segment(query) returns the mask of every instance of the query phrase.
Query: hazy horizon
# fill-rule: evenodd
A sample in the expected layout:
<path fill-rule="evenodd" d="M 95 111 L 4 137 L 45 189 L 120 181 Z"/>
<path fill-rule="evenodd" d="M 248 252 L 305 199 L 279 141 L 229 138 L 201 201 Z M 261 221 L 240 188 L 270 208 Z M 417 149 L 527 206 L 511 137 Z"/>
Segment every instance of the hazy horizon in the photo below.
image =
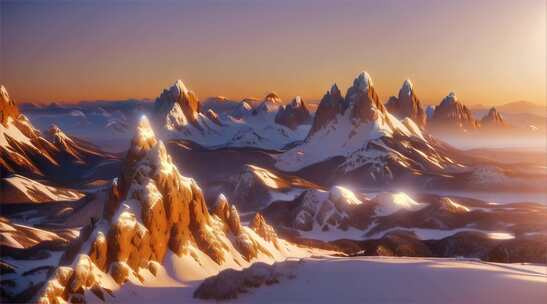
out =
<path fill-rule="evenodd" d="M 424 104 L 437 104 L 452 90 L 467 105 L 498 105 L 521 100 L 545 105 L 545 1 L 531 0 L 518 3 L 511 1 L 459 1 L 455 3 L 413 0 L 409 1 L 345 1 L 334 4 L 327 1 L 281 1 L 274 3 L 263 1 L 237 1 L 228 3 L 215 1 L 151 2 L 142 1 L 109 3 L 103 1 L 83 2 L 1 1 L 1 81 L 17 101 L 42 103 L 93 100 L 153 99 L 177 79 L 181 79 L 202 99 L 219 95 L 236 100 L 248 97 L 262 98 L 267 92 L 275 91 L 285 102 L 300 94 L 307 101 L 317 101 L 333 83 L 337 83 L 344 93 L 360 70 L 369 71 L 382 101 L 397 93 L 404 79 L 411 78 L 418 96 Z"/>

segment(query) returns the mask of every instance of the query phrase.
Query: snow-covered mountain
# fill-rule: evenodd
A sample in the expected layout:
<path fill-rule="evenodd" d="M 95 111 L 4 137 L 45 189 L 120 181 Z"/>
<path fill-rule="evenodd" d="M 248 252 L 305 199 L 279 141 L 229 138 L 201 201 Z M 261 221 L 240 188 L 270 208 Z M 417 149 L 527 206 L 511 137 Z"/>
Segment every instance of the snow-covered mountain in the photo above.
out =
<path fill-rule="evenodd" d="M 119 178 L 113 183 L 109 200 L 104 209 L 103 217 L 91 227 L 88 238 L 81 243 L 78 250 L 74 250 L 70 253 L 68 266 L 59 266 L 38 295 L 38 302 L 51 303 L 59 299 L 66 301 L 85 301 L 87 297 L 110 299 L 128 281 L 131 285 L 146 286 L 161 278 L 172 276 L 181 281 L 190 281 L 206 277 L 226 268 L 241 268 L 255 261 L 273 262 L 291 256 L 305 256 L 312 252 L 295 246 L 277 237 L 276 233 L 259 214 L 255 215 L 249 227 L 243 226 L 236 208 L 230 205 L 224 196 L 220 194 L 212 213 L 208 211 L 201 189 L 193 179 L 184 176 L 173 163 L 162 142 L 157 139 L 147 118 L 143 117 L 138 126 Z M 166 269 L 175 269 L 174 274 Z"/>
<path fill-rule="evenodd" d="M 404 82 L 400 90 L 399 89 L 398 97 L 392 96 L 385 105 L 388 111 L 395 116 L 400 119 L 409 118 L 413 120 L 418 126 L 424 128 L 426 124 L 427 118 L 420 101 L 417 97 L 415 93 L 414 87 L 411 81 L 408 79 L 404 81 Z"/>
<path fill-rule="evenodd" d="M 344 176 L 352 176 L 361 182 L 370 181 L 376 183 L 391 181 L 404 176 L 414 179 L 425 174 L 447 172 L 451 170 L 460 170 L 463 166 L 448 156 L 447 148 L 422 132 L 417 124 L 410 117 L 399 120 L 388 112 L 376 94 L 371 77 L 364 71 L 356 77 L 346 96 L 342 97 L 336 85 L 323 97 L 316 114 L 312 128 L 305 141 L 279 156 L 276 165 L 279 170 L 290 172 L 300 172 L 309 171 L 316 175 L 324 175 L 334 179 Z M 324 170 L 317 169 L 323 166 Z"/>
<path fill-rule="evenodd" d="M 210 109 L 205 113 L 200 112 L 200 104 L 195 94 L 187 89 L 180 79 L 171 87 L 165 90 L 155 102 L 155 120 L 160 122 L 159 128 L 164 129 L 166 134 L 169 138 L 190 140 L 207 147 L 259 147 L 265 149 L 280 149 L 295 141 L 302 140 L 308 132 L 309 125 L 299 124 L 291 124 L 290 128 L 282 124 L 276 123 L 275 118 L 281 105 L 281 101 L 275 93 L 269 93 L 258 106 L 252 108 L 250 104 L 243 100 L 230 114 L 224 113 L 219 114 Z"/>
<path fill-rule="evenodd" d="M 44 135 L 32 125 L 26 116 L 20 114 L 14 101 L 9 98 L 6 90 L 2 85 L 2 124 L 0 124 L 0 169 L 2 177 L 15 173 L 29 177 L 46 177 L 53 180 L 69 180 L 81 175 L 81 171 L 86 168 L 90 168 L 105 160 L 111 160 L 115 157 L 82 140 L 67 135 L 56 126 L 51 127 L 48 133 Z"/>

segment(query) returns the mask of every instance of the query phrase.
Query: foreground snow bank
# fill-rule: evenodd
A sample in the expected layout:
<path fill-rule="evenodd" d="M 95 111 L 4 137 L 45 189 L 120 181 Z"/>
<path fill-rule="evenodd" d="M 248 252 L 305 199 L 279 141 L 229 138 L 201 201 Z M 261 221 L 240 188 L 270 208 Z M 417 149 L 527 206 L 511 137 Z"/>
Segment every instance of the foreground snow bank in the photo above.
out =
<path fill-rule="evenodd" d="M 246 293 L 237 293 L 237 303 L 481 303 L 543 303 L 546 295 L 547 270 L 544 265 L 524 264 L 507 264 L 487 263 L 469 259 L 378 257 L 332 257 L 323 255 L 304 258 L 299 262 L 292 260 L 277 263 L 274 267 L 265 265 L 236 272 L 232 271 L 230 275 L 222 274 L 208 279 L 209 284 L 226 287 L 224 291 L 232 291 L 232 285 L 245 286 Z M 205 301 L 192 297 L 204 279 L 182 283 L 174 279 L 167 280 L 160 278 L 164 275 L 162 270 L 153 282 L 163 282 L 157 285 L 145 284 L 146 288 L 137 285 L 127 284 L 120 290 L 114 292 L 116 301 L 120 303 L 142 302 L 155 303 L 205 303 Z M 234 278 L 224 286 L 220 280 Z M 235 293 L 227 292 L 232 297 Z"/>
<path fill-rule="evenodd" d="M 502 264 L 486 263 L 473 260 L 429 258 L 406 258 L 364 257 L 342 258 L 320 257 L 322 258 L 306 258 L 296 266 L 294 271 L 295 277 L 289 280 L 280 280 L 279 284 L 263 287 L 241 295 L 238 299 L 238 303 L 255 303 L 259 302 L 278 303 L 296 302 L 301 303 L 520 303 L 544 303 L 547 292 L 545 288 L 547 280 L 545 265 Z"/>

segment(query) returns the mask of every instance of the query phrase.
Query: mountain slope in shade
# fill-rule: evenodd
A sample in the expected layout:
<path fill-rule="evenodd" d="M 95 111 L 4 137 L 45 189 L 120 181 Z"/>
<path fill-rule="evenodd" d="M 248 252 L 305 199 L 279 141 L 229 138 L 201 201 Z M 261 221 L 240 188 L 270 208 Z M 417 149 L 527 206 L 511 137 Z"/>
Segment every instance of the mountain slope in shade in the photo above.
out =
<path fill-rule="evenodd" d="M 386 104 L 386 107 L 389 112 L 395 116 L 400 119 L 409 118 L 413 120 L 417 125 L 423 128 L 425 127 L 427 118 L 420 101 L 417 97 L 415 93 L 414 87 L 411 81 L 407 79 L 404 82 L 399 92 L 398 97 L 392 96 Z"/>
<path fill-rule="evenodd" d="M 213 214 L 208 211 L 201 190 L 194 180 L 183 176 L 173 163 L 162 142 L 157 140 L 147 118 L 143 117 L 139 124 L 126 158 L 124 168 L 119 179 L 113 185 L 109 201 L 105 207 L 103 219 L 99 221 L 87 240 L 75 254 L 71 266 L 59 267 L 40 293 L 39 302 L 50 303 L 60 298 L 71 301 L 84 300 L 86 296 L 93 296 L 85 291 L 91 291 L 97 296 L 104 298 L 115 292 L 127 281 L 140 286 L 153 283 L 155 276 L 166 272 L 162 263 L 176 268 L 176 278 L 183 281 L 199 279 L 217 272 L 226 267 L 240 268 L 256 260 L 272 262 L 286 257 L 307 255 L 307 251 L 296 247 L 278 238 L 273 230 L 258 213 L 249 227 L 242 226 L 236 207 L 230 205 L 223 195 L 219 196 Z"/>
<path fill-rule="evenodd" d="M 361 182 L 368 181 L 379 183 L 393 180 L 400 176 L 418 176 L 428 172 L 445 172 L 462 166 L 449 157 L 444 146 L 421 132 L 420 128 L 409 118 L 399 120 L 389 113 L 379 100 L 369 75 L 363 72 L 356 78 L 343 100 L 336 85 L 324 96 L 318 110 L 311 130 L 305 142 L 278 156 L 276 168 L 283 171 L 297 172 L 310 171 L 316 176 L 328 176 L 335 177 L 355 175 Z M 324 170 L 317 169 L 322 166 L 326 166 Z"/>
<path fill-rule="evenodd" d="M 208 148 L 229 147 L 259 147 L 265 149 L 280 149 L 295 141 L 302 140 L 309 129 L 309 125 L 292 121 L 289 127 L 284 125 L 285 121 L 277 123 L 275 119 L 282 102 L 275 93 L 269 93 L 261 103 L 254 107 L 244 100 L 230 113 L 217 113 L 208 111 L 204 113 L 200 112 L 199 102 L 195 94 L 188 90 L 181 81 L 177 81 L 171 88 L 165 90 L 156 101 L 154 116 L 160 130 L 165 131 L 167 138 L 190 140 Z"/>
<path fill-rule="evenodd" d="M 4 100 L 9 97 L 4 87 L 2 87 L 2 115 L 5 120 L 0 126 L 0 170 L 3 177 L 15 173 L 30 177 L 47 177 L 52 180 L 62 180 L 67 181 L 80 176 L 83 169 L 90 168 L 105 160 L 113 160 L 114 156 L 106 153 L 84 141 L 68 136 L 55 126 L 51 127 L 48 134 L 44 135 L 33 126 L 26 116 L 18 113 L 15 103 L 11 100 Z"/>
<path fill-rule="evenodd" d="M 472 130 L 480 127 L 480 124 L 476 121 L 471 112 L 464 104 L 459 101 L 455 93 L 451 92 L 441 102 L 435 109 L 430 121 L 431 125 L 430 128 L 438 128 L 456 131 L 461 130 Z"/>

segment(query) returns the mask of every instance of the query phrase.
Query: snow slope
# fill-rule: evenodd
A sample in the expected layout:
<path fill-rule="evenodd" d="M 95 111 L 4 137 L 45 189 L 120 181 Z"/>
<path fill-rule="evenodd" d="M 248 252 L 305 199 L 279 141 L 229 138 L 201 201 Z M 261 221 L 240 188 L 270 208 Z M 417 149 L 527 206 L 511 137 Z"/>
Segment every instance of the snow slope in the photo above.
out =
<path fill-rule="evenodd" d="M 487 263 L 474 260 L 460 259 L 365 257 L 341 257 L 316 256 L 305 258 L 290 269 L 290 275 L 271 285 L 266 284 L 259 288 L 251 288 L 245 293 L 239 294 L 237 299 L 228 300 L 227 303 L 428 303 L 542 303 L 547 295 L 545 287 L 547 276 L 545 267 L 540 265 L 506 264 Z M 156 281 L 137 285 L 127 284 L 121 289 L 114 292 L 116 296 L 113 300 L 118 303 L 144 302 L 151 303 L 171 303 L 175 302 L 194 303 L 205 303 L 191 296 L 202 280 L 186 283 L 182 283 L 169 276 L 169 270 L 163 271 Z M 96 297 L 88 297 L 88 303 L 103 303 Z"/>
<path fill-rule="evenodd" d="M 307 258 L 294 270 L 295 276 L 293 280 L 283 280 L 277 284 L 256 289 L 239 297 L 237 303 L 253 303 L 257 302 L 280 303 L 294 302 L 303 303 L 475 303 L 542 303 L 547 295 L 545 287 L 547 280 L 546 267 L 539 265 L 504 264 L 487 263 L 471 260 L 423 258 L 404 258 L 370 257 L 340 258 L 322 257 L 320 258 Z"/>

